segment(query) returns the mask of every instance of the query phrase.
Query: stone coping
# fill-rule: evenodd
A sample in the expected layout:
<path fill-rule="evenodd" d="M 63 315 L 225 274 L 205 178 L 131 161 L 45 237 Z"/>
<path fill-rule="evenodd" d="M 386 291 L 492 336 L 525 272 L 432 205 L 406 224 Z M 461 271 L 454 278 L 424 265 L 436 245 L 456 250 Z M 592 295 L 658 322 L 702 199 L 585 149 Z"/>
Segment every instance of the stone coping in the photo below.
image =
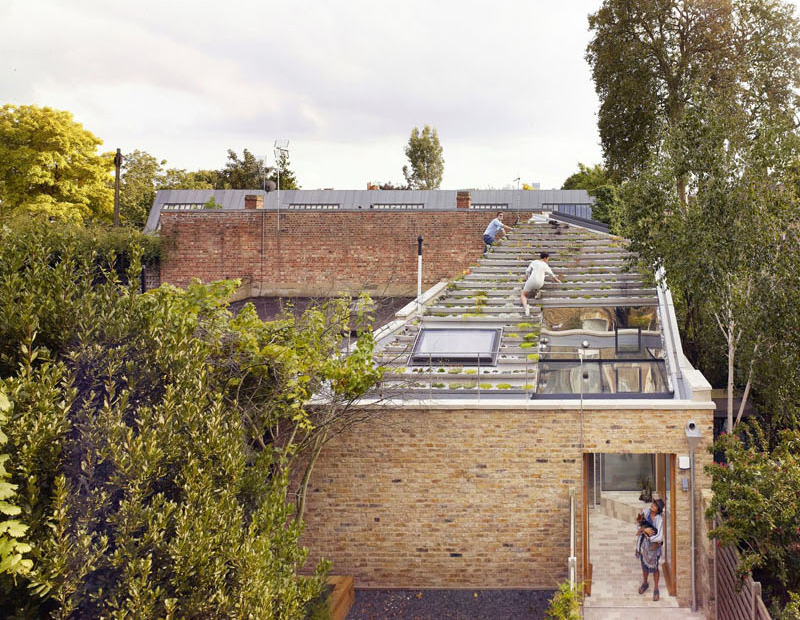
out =
<path fill-rule="evenodd" d="M 547 399 L 542 400 L 523 398 L 495 399 L 487 397 L 480 400 L 476 398 L 472 399 L 457 398 L 364 400 L 357 403 L 358 407 L 397 408 L 408 410 L 420 409 L 425 410 L 437 409 L 442 410 L 502 410 L 575 411 L 580 410 L 579 402 L 574 399 L 567 400 Z M 716 405 L 711 401 L 697 401 L 662 399 L 641 399 L 597 400 L 583 399 L 583 412 L 618 410 L 622 411 L 631 410 L 673 410 L 677 411 L 714 410 Z"/>

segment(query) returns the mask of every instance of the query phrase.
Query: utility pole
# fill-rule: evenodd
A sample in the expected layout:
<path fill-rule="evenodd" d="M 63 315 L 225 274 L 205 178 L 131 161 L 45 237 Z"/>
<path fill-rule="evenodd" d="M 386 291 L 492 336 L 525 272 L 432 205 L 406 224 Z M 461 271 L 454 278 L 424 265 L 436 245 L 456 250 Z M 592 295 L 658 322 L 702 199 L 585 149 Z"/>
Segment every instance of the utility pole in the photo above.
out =
<path fill-rule="evenodd" d="M 115 172 L 115 183 L 114 206 L 114 226 L 117 227 L 120 225 L 120 219 L 119 210 L 120 202 L 119 198 L 120 186 L 120 173 L 123 160 L 120 149 L 118 147 L 114 158 Z"/>

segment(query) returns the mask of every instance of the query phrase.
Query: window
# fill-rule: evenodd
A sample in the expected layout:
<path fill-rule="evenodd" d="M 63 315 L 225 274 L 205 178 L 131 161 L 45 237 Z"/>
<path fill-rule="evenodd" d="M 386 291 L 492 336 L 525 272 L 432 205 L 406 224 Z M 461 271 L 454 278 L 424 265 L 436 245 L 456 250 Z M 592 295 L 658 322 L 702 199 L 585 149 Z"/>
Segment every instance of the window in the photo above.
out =
<path fill-rule="evenodd" d="M 371 205 L 371 209 L 396 210 L 413 210 L 424 209 L 424 203 L 375 203 Z"/>
<path fill-rule="evenodd" d="M 497 357 L 503 328 L 480 329 L 458 328 L 423 328 L 418 335 L 408 365 L 427 365 L 432 363 L 443 364 L 449 363 L 483 365 L 496 365 Z"/>
<path fill-rule="evenodd" d="M 641 353 L 641 328 L 616 328 L 615 333 L 615 349 L 617 354 L 634 353 Z"/>
<path fill-rule="evenodd" d="M 471 209 L 488 210 L 508 210 L 508 203 L 471 203 L 470 207 Z"/>
<path fill-rule="evenodd" d="M 296 210 L 335 210 L 339 209 L 339 203 L 292 203 L 286 208 Z"/>
<path fill-rule="evenodd" d="M 202 209 L 205 203 L 164 203 L 162 206 L 162 210 L 191 210 Z"/>

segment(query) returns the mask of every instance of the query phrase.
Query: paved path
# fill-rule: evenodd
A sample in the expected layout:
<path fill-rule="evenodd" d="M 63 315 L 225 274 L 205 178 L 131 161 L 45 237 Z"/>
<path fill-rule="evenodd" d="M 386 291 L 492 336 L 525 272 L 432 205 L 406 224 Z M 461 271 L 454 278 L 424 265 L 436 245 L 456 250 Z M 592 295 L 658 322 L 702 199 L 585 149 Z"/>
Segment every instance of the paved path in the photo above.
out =
<path fill-rule="evenodd" d="M 662 575 L 660 586 L 660 599 L 657 603 L 652 600 L 653 581 L 651 576 L 649 590 L 640 596 L 637 591 L 641 581 L 641 568 L 639 562 L 634 556 L 635 526 L 632 522 L 622 521 L 608 516 L 597 509 L 590 512 L 590 552 L 593 570 L 592 596 L 585 599 L 584 619 L 591 620 L 674 620 L 705 617 L 701 613 L 693 614 L 690 609 L 679 607 L 677 600 L 668 594 Z"/>

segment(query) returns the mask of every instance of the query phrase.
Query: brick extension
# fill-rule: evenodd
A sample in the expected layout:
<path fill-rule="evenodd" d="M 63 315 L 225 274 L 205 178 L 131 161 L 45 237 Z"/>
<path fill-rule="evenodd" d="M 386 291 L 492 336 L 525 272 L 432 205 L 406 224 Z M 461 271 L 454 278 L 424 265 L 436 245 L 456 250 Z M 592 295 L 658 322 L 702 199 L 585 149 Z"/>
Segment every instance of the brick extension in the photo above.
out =
<path fill-rule="evenodd" d="M 712 435 L 713 410 L 587 409 L 584 414 L 584 449 L 580 445 L 580 413 L 574 409 L 506 408 L 464 407 L 383 409 L 371 420 L 334 439 L 322 452 L 310 485 L 303 542 L 311 551 L 311 562 L 321 557 L 331 559 L 337 572 L 355 575 L 357 587 L 422 588 L 553 588 L 566 577 L 569 551 L 569 488 L 578 489 L 578 516 L 581 512 L 582 453 L 687 453 L 683 425 L 688 418 L 696 419 L 705 439 L 697 451 L 697 486 L 702 489 L 710 484 L 702 468 L 711 458 L 705 448 Z M 678 491 L 676 498 L 677 598 L 683 607 L 690 602 L 689 493 Z M 629 561 L 634 565 L 632 525 Z M 580 564 L 580 524 L 577 546 Z"/>
<path fill-rule="evenodd" d="M 494 213 L 470 210 L 419 212 L 289 212 L 280 214 L 254 209 L 237 211 L 162 211 L 161 231 L 165 252 L 161 267 L 161 281 L 184 287 L 195 277 L 207 282 L 219 279 L 242 278 L 244 285 L 242 296 L 274 295 L 309 296 L 335 295 L 340 292 L 357 293 L 365 290 L 376 295 L 415 295 L 417 280 L 417 235 L 424 236 L 423 287 L 428 287 L 443 279 L 448 279 L 464 270 L 479 255 L 482 248 L 481 236 Z"/>

